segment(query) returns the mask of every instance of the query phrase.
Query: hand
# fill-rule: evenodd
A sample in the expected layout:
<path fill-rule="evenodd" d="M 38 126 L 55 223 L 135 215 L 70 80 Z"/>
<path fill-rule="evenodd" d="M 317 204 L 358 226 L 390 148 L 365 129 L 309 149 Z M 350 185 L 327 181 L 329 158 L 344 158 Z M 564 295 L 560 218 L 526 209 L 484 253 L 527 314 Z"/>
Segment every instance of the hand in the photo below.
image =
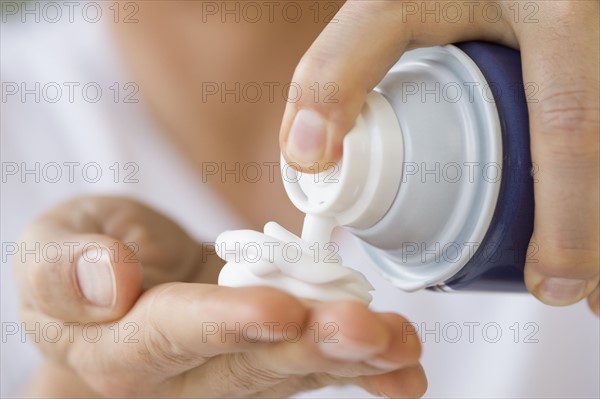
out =
<path fill-rule="evenodd" d="M 524 82 L 533 82 L 539 87 L 538 102 L 529 102 L 532 158 L 537 167 L 535 193 L 535 221 L 533 239 L 539 249 L 537 262 L 529 262 L 525 268 L 525 279 L 529 291 L 543 302 L 552 305 L 569 305 L 587 297 L 591 309 L 600 317 L 599 258 L 599 89 L 599 3 L 591 1 L 513 2 L 452 2 L 454 8 L 461 7 L 461 17 L 443 15 L 445 2 L 407 2 L 391 0 L 387 1 L 348 1 L 309 49 L 297 67 L 292 80 L 308 93 L 315 82 L 336 82 L 336 103 L 314 102 L 313 96 L 303 96 L 296 102 L 287 104 L 280 133 L 280 145 L 286 160 L 297 164 L 305 171 L 323 170 L 327 164 L 341 157 L 343 136 L 350 131 L 368 93 L 372 90 L 402 54 L 408 49 L 478 39 L 496 42 L 521 50 Z M 497 22 L 483 12 L 486 5 L 490 14 L 499 10 L 501 16 Z M 435 22 L 436 12 L 425 14 L 424 6 L 429 10 L 437 9 L 439 22 Z"/>
<path fill-rule="evenodd" d="M 386 313 L 377 314 L 357 302 L 306 303 L 273 288 L 230 288 L 212 285 L 221 262 L 209 246 L 198 244 L 170 220 L 141 204 L 122 198 L 80 198 L 58 206 L 44 215 L 27 230 L 23 238 L 24 248 L 60 248 L 53 252 L 45 251 L 37 262 L 30 255 L 16 265 L 25 328 L 32 331 L 36 325 L 44 332 L 39 344 L 47 359 L 46 365 L 28 394 L 32 396 L 94 395 L 128 397 L 278 397 L 331 384 L 358 384 L 373 393 L 391 396 L 421 396 L 426 388 L 426 379 L 419 363 L 420 345 L 412 325 L 398 315 Z"/>

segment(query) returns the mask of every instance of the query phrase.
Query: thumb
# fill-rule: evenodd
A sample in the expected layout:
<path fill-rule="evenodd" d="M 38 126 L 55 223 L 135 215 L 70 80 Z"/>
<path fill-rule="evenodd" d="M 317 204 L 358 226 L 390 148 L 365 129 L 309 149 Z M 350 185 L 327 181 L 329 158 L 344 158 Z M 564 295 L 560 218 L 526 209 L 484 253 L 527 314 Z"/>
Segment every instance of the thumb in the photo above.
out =
<path fill-rule="evenodd" d="M 20 244 L 30 252 L 23 251 L 16 264 L 16 272 L 25 311 L 34 310 L 55 318 L 72 322 L 103 322 L 121 318 L 133 305 L 141 293 L 143 280 L 142 267 L 133 250 L 120 241 L 105 235 L 97 234 L 62 234 L 53 224 L 40 222 L 28 230 Z"/>
<path fill-rule="evenodd" d="M 299 89 L 294 95 L 299 99 L 288 99 L 280 133 L 280 146 L 286 161 L 306 172 L 320 171 L 328 163 L 338 161 L 341 156 L 343 138 L 352 128 L 368 93 L 372 90 L 404 52 L 410 48 L 449 43 L 477 38 L 499 41 L 498 37 L 508 38 L 507 34 L 494 33 L 494 28 L 483 29 L 484 22 L 467 18 L 451 23 L 440 22 L 430 18 L 422 21 L 417 10 L 408 7 L 420 7 L 415 3 L 392 1 L 350 1 L 345 3 L 333 21 L 329 23 L 303 57 L 296 69 L 292 80 Z M 468 9 L 461 11 L 462 15 L 468 15 Z"/>

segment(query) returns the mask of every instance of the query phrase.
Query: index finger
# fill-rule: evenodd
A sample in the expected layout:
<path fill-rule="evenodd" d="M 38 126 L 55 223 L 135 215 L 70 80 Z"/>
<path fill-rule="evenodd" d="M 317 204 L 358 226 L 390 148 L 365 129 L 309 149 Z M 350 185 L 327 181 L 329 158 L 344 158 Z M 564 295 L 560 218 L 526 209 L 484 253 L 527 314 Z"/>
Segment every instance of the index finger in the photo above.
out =
<path fill-rule="evenodd" d="M 480 15 L 459 18 L 452 22 L 439 21 L 434 18 L 422 20 L 419 11 L 426 11 L 427 2 L 419 3 L 388 0 L 384 1 L 347 1 L 337 14 L 334 22 L 329 23 L 299 62 L 292 79 L 305 93 L 320 87 L 327 91 L 328 96 L 302 96 L 296 101 L 289 101 L 286 106 L 279 137 L 281 150 L 287 162 L 309 173 L 324 169 L 332 162 L 337 162 L 341 156 L 343 138 L 352 128 L 368 94 L 385 75 L 404 52 L 412 48 L 445 44 L 474 39 L 482 39 L 517 45 L 515 41 L 503 24 L 486 22 Z M 451 2 L 461 16 L 470 16 L 469 3 Z M 433 6 L 440 7 L 439 1 Z"/>

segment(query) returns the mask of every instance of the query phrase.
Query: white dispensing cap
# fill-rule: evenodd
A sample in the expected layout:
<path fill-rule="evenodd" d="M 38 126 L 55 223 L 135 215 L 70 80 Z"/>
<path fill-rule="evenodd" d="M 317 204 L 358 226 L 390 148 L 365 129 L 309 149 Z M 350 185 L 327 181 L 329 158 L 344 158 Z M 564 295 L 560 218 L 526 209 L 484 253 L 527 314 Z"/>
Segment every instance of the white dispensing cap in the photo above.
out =
<path fill-rule="evenodd" d="M 398 191 L 402 175 L 403 163 L 403 141 L 399 123 L 392 107 L 382 95 L 371 91 L 354 127 L 346 136 L 343 142 L 343 160 L 329 168 L 316 174 L 302 173 L 293 168 L 282 159 L 282 175 L 285 188 L 290 199 L 298 209 L 310 216 L 315 216 L 338 225 L 363 229 L 373 226 L 383 217 L 392 204 Z"/>
<path fill-rule="evenodd" d="M 303 237 L 307 241 L 327 241 L 334 226 L 345 226 L 363 241 L 368 254 L 386 278 L 404 291 L 413 291 L 432 286 L 443 286 L 443 282 L 461 270 L 473 255 L 473 246 L 481 243 L 491 222 L 500 190 L 503 155 L 501 127 L 494 101 L 486 96 L 488 85 L 477 65 L 458 48 L 449 45 L 413 50 L 406 53 L 393 67 L 368 98 L 354 128 L 344 139 L 342 161 L 331 169 L 315 174 L 301 174 L 282 161 L 282 172 L 285 188 L 294 205 L 307 215 Z M 440 172 L 456 170 L 456 176 L 440 178 Z M 487 169 L 499 174 L 488 179 Z"/>

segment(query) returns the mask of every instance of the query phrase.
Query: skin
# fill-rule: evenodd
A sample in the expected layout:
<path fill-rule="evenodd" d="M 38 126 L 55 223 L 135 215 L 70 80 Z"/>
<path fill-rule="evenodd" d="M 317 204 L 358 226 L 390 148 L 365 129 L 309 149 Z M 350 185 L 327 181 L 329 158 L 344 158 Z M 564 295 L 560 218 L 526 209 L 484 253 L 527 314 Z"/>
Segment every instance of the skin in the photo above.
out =
<path fill-rule="evenodd" d="M 313 109 L 327 122 L 323 148 L 312 160 L 323 164 L 340 159 L 342 138 L 351 128 L 367 94 L 406 49 L 480 38 L 522 48 L 525 80 L 540 84 L 540 102 L 530 105 L 533 156 L 537 166 L 535 240 L 539 247 L 538 262 L 526 266 L 526 281 L 533 294 L 550 304 L 569 304 L 588 296 L 592 309 L 598 312 L 598 39 L 598 2 L 539 2 L 538 24 L 526 25 L 506 19 L 492 25 L 483 20 L 454 23 L 421 23 L 418 18 L 402 23 L 398 1 L 336 3 L 340 9 L 334 24 L 316 23 L 309 18 L 299 23 L 221 23 L 217 18 L 200 24 L 201 6 L 195 2 L 139 2 L 138 24 L 115 24 L 118 45 L 153 117 L 178 147 L 200 180 L 204 161 L 233 162 L 278 161 L 279 147 L 289 161 L 302 161 L 288 154 L 288 139 L 293 120 L 300 109 Z M 279 397 L 329 384 L 354 383 L 373 393 L 392 397 L 421 396 L 426 389 L 426 378 L 419 364 L 420 341 L 406 330 L 406 321 L 398 315 L 376 313 L 357 303 L 341 302 L 323 304 L 304 302 L 270 288 L 232 289 L 213 285 L 221 264 L 204 245 L 195 242 L 171 221 L 140 204 L 121 198 L 80 198 L 52 209 L 25 232 L 25 242 L 99 242 L 106 248 L 122 248 L 110 258 L 116 286 L 116 298 L 107 306 L 94 305 L 83 296 L 75 273 L 78 257 L 59 264 L 17 264 L 25 322 L 99 322 L 106 338 L 96 343 L 81 341 L 40 344 L 47 360 L 26 393 L 32 396 L 144 396 Z M 270 219 L 299 231 L 302 215 L 290 204 L 277 177 L 274 184 L 264 179 L 254 184 L 215 179 L 208 182 L 250 228 L 259 229 Z M 286 103 L 285 98 L 253 103 L 222 101 L 217 97 L 202 101 L 202 82 L 289 82 L 290 78 L 307 90 L 315 82 L 337 82 L 339 103 L 315 102 L 305 95 L 297 103 Z M 306 331 L 313 322 L 334 322 L 348 341 L 326 344 L 306 334 L 296 343 L 286 342 L 279 330 L 269 342 L 226 339 L 202 340 L 202 322 L 237 322 L 295 322 Z M 547 277 L 585 279 L 585 287 L 578 296 L 555 302 L 545 297 Z M 112 342 L 114 321 L 141 326 L 138 343 Z M 132 255 L 122 242 L 140 242 L 139 250 Z M 338 358 L 344 353 L 354 353 L 354 359 Z M 337 345 L 354 345 L 351 350 Z"/>
<path fill-rule="evenodd" d="M 473 12 L 473 20 L 468 19 L 469 9 L 463 5 L 462 17 L 456 23 L 435 23 L 431 16 L 424 24 L 419 15 L 408 15 L 405 4 L 399 1 L 347 2 L 336 17 L 338 21 L 327 26 L 303 57 L 296 69 L 292 80 L 307 88 L 318 75 L 320 82 L 335 82 L 339 88 L 338 103 L 312 102 L 310 97 L 287 104 L 280 133 L 280 144 L 286 159 L 299 165 L 309 172 L 317 162 L 321 169 L 341 157 L 343 138 L 352 127 L 367 95 L 381 79 L 404 51 L 414 48 L 478 39 L 499 43 L 521 50 L 524 82 L 533 82 L 540 90 L 529 102 L 532 160 L 537 166 L 535 192 L 535 217 L 531 248 L 540 248 L 535 257 L 531 257 L 525 267 L 525 281 L 530 292 L 544 303 L 560 306 L 569 305 L 586 298 L 593 312 L 600 317 L 599 258 L 600 227 L 599 218 L 599 133 L 600 129 L 599 34 L 599 3 L 595 1 L 553 1 L 537 2 L 536 22 L 525 23 L 525 7 L 517 18 L 512 8 L 516 2 L 495 2 L 501 11 L 502 19 L 496 21 L 482 12 Z M 289 144 L 292 125 L 300 110 L 316 112 L 322 123 L 323 134 L 317 135 L 314 128 L 299 139 L 296 147 Z M 442 10 L 445 2 L 436 2 Z"/>
<path fill-rule="evenodd" d="M 408 321 L 396 314 L 371 312 L 364 304 L 352 301 L 323 303 L 302 301 L 275 289 L 259 287 L 233 289 L 214 285 L 215 277 L 221 263 L 210 248 L 196 242 L 170 220 L 141 204 L 124 198 L 77 198 L 52 209 L 27 230 L 23 238 L 26 244 L 79 243 L 78 249 L 89 243 L 100 246 L 110 253 L 116 295 L 110 306 L 97 306 L 84 296 L 75 269 L 81 250 L 70 257 L 68 247 L 63 245 L 59 262 L 30 262 L 17 265 L 23 319 L 30 329 L 36 323 L 74 326 L 71 334 L 63 333 L 56 343 L 41 339 L 40 347 L 48 360 L 25 394 L 32 397 L 279 397 L 332 384 L 356 384 L 375 394 L 397 397 L 413 397 L 423 395 L 427 385 L 424 373 L 419 363 L 420 341 Z M 235 323 L 261 325 L 261 338 L 242 332 L 225 335 L 209 333 L 208 324 L 235 331 Z M 326 323 L 333 323 L 339 329 L 332 342 Z M 288 323 L 297 326 L 300 336 L 283 329 Z M 85 326 L 92 321 L 101 330 L 89 332 Z M 123 242 L 136 242 L 139 246 L 135 252 Z M 115 324 L 122 335 L 115 339 Z"/>

